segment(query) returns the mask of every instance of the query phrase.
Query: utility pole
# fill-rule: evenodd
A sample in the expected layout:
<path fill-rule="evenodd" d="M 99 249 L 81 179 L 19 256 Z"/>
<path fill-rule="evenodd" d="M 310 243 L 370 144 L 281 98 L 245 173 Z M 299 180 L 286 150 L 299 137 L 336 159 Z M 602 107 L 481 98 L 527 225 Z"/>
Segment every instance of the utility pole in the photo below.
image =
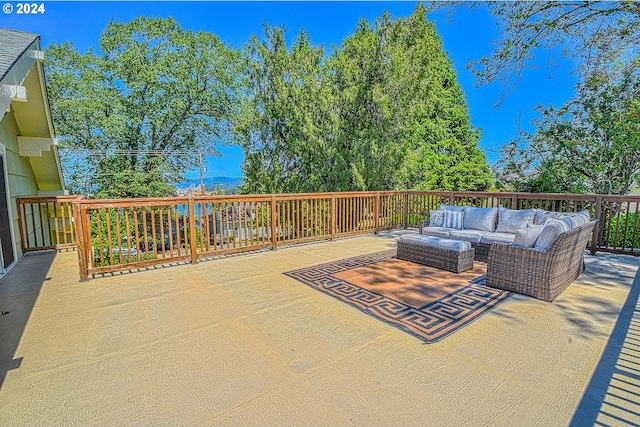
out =
<path fill-rule="evenodd" d="M 203 157 L 203 153 L 200 151 L 198 152 L 199 156 L 199 162 L 200 182 L 200 191 L 201 195 L 204 195 L 204 183 L 203 178 L 204 172 Z"/>

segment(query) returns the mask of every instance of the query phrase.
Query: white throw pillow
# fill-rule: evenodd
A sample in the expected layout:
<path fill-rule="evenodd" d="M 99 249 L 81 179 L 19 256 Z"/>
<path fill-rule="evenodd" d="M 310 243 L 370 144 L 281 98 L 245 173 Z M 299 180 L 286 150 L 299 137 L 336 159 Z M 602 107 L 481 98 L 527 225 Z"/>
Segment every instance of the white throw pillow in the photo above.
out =
<path fill-rule="evenodd" d="M 485 208 L 479 208 L 468 206 L 464 206 L 464 228 L 467 229 L 478 230 L 492 232 L 495 230 L 496 222 L 498 211 L 497 207 Z"/>
<path fill-rule="evenodd" d="M 534 223 L 536 225 L 544 225 L 547 219 L 556 219 L 563 214 L 559 214 L 561 213 L 538 209 L 535 214 Z"/>
<path fill-rule="evenodd" d="M 575 228 L 585 224 L 589 222 L 591 218 L 590 217 L 590 213 L 588 210 L 584 210 L 579 212 L 570 214 L 568 216 L 568 220 L 569 220 L 571 224 L 571 228 Z"/>
<path fill-rule="evenodd" d="M 452 211 L 446 210 L 444 214 L 444 227 L 448 228 L 459 229 L 463 229 L 463 222 L 464 212 L 460 211 Z"/>

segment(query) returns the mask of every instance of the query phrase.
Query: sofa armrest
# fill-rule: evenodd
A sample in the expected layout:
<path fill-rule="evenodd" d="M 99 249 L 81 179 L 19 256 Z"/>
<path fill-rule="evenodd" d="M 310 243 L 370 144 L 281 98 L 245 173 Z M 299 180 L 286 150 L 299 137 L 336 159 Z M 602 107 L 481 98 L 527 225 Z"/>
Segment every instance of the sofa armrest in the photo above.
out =
<path fill-rule="evenodd" d="M 584 271 L 584 253 L 588 240 L 597 222 L 593 221 L 561 233 L 548 251 L 544 252 L 533 249 L 507 245 L 502 243 L 492 243 L 487 262 L 487 285 L 493 287 L 529 295 L 547 301 L 552 301 Z"/>
<path fill-rule="evenodd" d="M 499 242 L 494 242 L 489 251 L 487 262 L 487 285 L 493 287 L 531 295 L 539 290 L 532 289 L 540 284 L 549 283 L 554 275 L 557 274 L 554 264 L 554 253 L 534 249 L 515 246 Z"/>
<path fill-rule="evenodd" d="M 546 251 L 541 251 L 536 249 L 517 246 L 501 242 L 493 242 L 489 251 L 488 262 L 491 262 L 493 268 L 510 265 L 519 267 L 526 266 L 525 268 L 529 269 L 533 267 L 541 267 L 545 266 L 550 262 L 551 256 L 550 252 Z"/>

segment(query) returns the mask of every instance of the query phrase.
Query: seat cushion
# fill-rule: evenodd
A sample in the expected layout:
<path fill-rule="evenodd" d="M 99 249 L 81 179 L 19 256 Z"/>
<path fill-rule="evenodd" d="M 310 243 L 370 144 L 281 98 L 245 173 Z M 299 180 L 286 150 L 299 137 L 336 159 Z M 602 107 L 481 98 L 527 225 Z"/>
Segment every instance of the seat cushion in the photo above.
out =
<path fill-rule="evenodd" d="M 422 229 L 422 233 L 423 235 L 440 237 L 443 238 L 448 238 L 451 230 L 450 228 L 442 227 L 423 227 Z"/>
<path fill-rule="evenodd" d="M 430 236 L 419 235 L 415 234 L 405 234 L 399 237 L 399 241 L 413 244 L 428 247 L 453 251 L 454 252 L 460 252 L 472 249 L 471 243 L 467 242 Z"/>
<path fill-rule="evenodd" d="M 468 206 L 464 206 L 464 229 L 477 230 L 492 232 L 495 231 L 496 224 L 496 220 L 498 213 L 498 208 L 494 207 L 490 208 L 479 208 Z"/>
<path fill-rule="evenodd" d="M 514 233 L 519 229 L 527 228 L 527 224 L 533 223 L 535 212 L 533 209 L 519 210 L 513 210 L 505 208 L 499 208 L 498 219 L 498 224 L 495 231 L 502 233 Z"/>
<path fill-rule="evenodd" d="M 461 230 L 451 230 L 449 234 L 449 238 L 452 239 L 466 241 L 476 243 L 480 242 L 483 232 L 479 230 L 471 230 L 463 229 Z"/>
<path fill-rule="evenodd" d="M 508 243 L 508 244 L 512 243 L 515 237 L 515 233 L 506 233 L 498 232 L 490 233 L 484 232 L 480 240 L 480 243 L 490 244 L 495 242 Z"/>

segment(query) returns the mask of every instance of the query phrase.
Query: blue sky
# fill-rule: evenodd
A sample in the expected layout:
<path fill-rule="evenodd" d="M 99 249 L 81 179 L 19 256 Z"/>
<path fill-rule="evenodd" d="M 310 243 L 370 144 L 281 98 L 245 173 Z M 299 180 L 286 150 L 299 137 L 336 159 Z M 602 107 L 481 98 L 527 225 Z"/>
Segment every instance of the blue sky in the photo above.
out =
<path fill-rule="evenodd" d="M 347 36 L 352 34 L 360 18 L 372 21 L 386 10 L 394 17 L 409 16 L 415 7 L 416 2 L 344 2 L 340 1 L 318 2 L 297 1 L 277 2 L 262 1 L 258 2 L 235 1 L 221 2 L 206 1 L 190 2 L 147 1 L 143 2 L 70 2 L 46 1 L 44 15 L 16 15 L 17 2 L 2 0 L 3 5 L 9 3 L 14 6 L 12 14 L 0 13 L 0 27 L 16 29 L 40 34 L 44 48 L 51 43 L 72 42 L 81 53 L 98 46 L 99 36 L 110 20 L 128 21 L 142 15 L 153 17 L 174 17 L 179 24 L 188 29 L 210 31 L 235 48 L 239 48 L 254 34 L 262 35 L 262 23 L 277 26 L 284 25 L 288 30 L 288 39 L 292 40 L 303 27 L 308 32 L 314 45 L 323 45 L 328 53 Z M 499 82 L 487 87 L 475 88 L 473 75 L 465 68 L 469 62 L 493 51 L 493 41 L 501 36 L 496 21 L 483 7 L 469 11 L 460 7 L 450 20 L 445 13 L 438 13 L 430 16 L 442 38 L 444 46 L 457 71 L 459 81 L 466 95 L 473 124 L 482 131 L 481 145 L 491 165 L 498 160 L 500 147 L 515 137 L 519 123 L 522 128 L 531 130 L 530 120 L 538 115 L 533 109 L 538 105 L 560 105 L 573 96 L 576 79 L 571 73 L 575 63 L 559 56 L 559 50 L 539 52 L 536 59 L 537 69 L 525 69 L 516 90 L 508 95 L 499 108 L 493 107 L 501 92 Z M 241 177 L 242 151 L 236 146 L 219 146 L 222 158 L 207 157 L 207 176 Z M 188 177 L 197 178 L 197 171 L 191 171 Z M 555 64 L 555 68 L 548 67 L 549 57 Z"/>

